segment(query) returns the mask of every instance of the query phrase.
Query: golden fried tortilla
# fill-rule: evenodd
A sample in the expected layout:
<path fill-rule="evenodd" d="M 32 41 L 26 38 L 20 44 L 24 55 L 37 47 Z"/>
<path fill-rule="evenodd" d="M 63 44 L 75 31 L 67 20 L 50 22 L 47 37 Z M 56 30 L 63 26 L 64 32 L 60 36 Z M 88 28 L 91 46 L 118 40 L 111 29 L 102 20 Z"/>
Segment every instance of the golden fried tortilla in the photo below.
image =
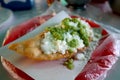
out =
<path fill-rule="evenodd" d="M 51 60 L 57 60 L 63 58 L 69 58 L 73 56 L 74 55 L 76 54 L 74 53 L 69 53 L 67 50 L 65 54 L 57 53 L 59 52 L 50 54 L 45 54 L 41 49 L 40 47 L 41 41 L 40 41 L 43 37 L 44 39 L 44 33 L 46 32 L 43 32 L 34 37 L 21 42 L 14 43 L 9 46 L 9 49 L 14 51 L 18 53 L 28 57 L 29 58 L 36 60 L 42 61 Z M 86 48 L 85 47 L 83 48 L 78 49 L 78 51 L 84 51 Z"/>

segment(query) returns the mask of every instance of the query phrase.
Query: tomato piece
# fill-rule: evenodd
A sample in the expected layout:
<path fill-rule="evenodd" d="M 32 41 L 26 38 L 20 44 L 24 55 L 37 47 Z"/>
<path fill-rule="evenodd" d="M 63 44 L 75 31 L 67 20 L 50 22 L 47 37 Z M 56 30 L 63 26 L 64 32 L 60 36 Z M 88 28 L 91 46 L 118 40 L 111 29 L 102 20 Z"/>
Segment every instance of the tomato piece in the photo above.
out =
<path fill-rule="evenodd" d="M 101 34 L 103 35 L 103 36 L 108 34 L 108 32 L 107 31 L 103 29 Z"/>

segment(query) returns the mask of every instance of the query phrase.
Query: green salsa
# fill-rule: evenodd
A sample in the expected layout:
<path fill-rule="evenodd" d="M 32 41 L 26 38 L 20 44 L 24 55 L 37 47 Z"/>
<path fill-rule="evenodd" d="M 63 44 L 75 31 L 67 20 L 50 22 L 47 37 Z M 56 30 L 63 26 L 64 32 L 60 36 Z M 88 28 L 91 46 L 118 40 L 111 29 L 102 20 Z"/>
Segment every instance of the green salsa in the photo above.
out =
<path fill-rule="evenodd" d="M 70 40 L 72 41 L 67 42 L 67 43 L 69 46 L 74 48 L 75 47 L 78 45 L 78 41 L 75 39 Z"/>
<path fill-rule="evenodd" d="M 73 64 L 74 60 L 72 59 L 73 58 L 69 59 L 68 60 L 64 62 L 64 64 L 67 68 L 71 70 L 74 69 L 74 62 Z"/>
<path fill-rule="evenodd" d="M 51 26 L 46 29 L 49 30 L 52 35 L 53 36 L 55 40 L 64 40 L 65 38 L 64 34 L 67 34 L 65 33 L 70 32 L 71 35 L 77 35 L 82 39 L 84 44 L 86 45 L 84 46 L 89 46 L 89 34 L 87 34 L 86 26 L 82 25 L 80 21 L 81 20 L 79 20 L 76 18 L 64 18 L 66 19 L 62 20 L 61 24 L 56 26 Z M 71 48 L 75 48 L 77 46 L 78 42 L 76 39 L 72 39 L 71 41 L 67 42 L 68 46 L 73 47 Z M 74 25 L 75 23 L 75 27 Z"/>

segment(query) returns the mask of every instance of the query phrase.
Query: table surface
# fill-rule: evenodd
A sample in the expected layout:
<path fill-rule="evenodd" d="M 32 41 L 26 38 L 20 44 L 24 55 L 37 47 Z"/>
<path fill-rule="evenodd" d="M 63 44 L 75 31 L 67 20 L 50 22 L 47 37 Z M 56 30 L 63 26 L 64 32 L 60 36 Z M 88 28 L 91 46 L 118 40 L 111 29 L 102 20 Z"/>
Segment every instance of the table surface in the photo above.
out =
<path fill-rule="evenodd" d="M 93 3 L 89 5 L 87 5 L 87 7 L 85 11 L 76 10 L 72 12 L 75 12 L 73 13 L 87 18 L 89 18 L 93 20 L 97 21 L 104 24 L 110 25 L 119 30 L 120 29 L 119 25 L 120 26 L 119 20 L 120 22 L 120 16 L 117 15 L 112 13 L 112 12 L 107 2 L 103 4 L 93 4 Z M 0 46 L 2 43 L 3 39 L 5 36 L 6 31 L 11 27 L 16 26 L 16 25 L 21 23 L 27 20 L 36 16 L 38 16 L 44 13 L 48 8 L 47 3 L 46 5 L 46 0 L 35 0 L 35 6 L 30 10 L 23 11 L 19 11 L 11 12 L 10 17 L 5 21 L 7 22 L 0 23 Z M 3 80 L 12 80 L 12 79 L 9 75 L 4 69 L 1 64 L 0 62 L 0 79 Z M 119 80 L 120 78 L 120 76 L 114 75 L 112 76 L 117 77 L 115 80 Z M 113 80 L 113 78 L 111 77 L 107 77 L 107 79 L 105 80 Z M 119 67 L 118 70 L 120 71 Z M 108 75 L 111 76 L 111 74 Z M 115 73 L 115 70 L 114 71 Z"/>

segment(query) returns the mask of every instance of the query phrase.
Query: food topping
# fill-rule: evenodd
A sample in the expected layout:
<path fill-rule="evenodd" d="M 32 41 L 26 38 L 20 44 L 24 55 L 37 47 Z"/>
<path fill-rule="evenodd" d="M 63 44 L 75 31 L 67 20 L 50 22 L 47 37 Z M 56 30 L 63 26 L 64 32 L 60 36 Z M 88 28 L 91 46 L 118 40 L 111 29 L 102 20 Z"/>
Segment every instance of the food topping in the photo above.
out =
<path fill-rule="evenodd" d="M 69 59 L 62 64 L 64 65 L 69 69 L 71 70 L 74 69 L 74 60 L 73 59 Z"/>
<path fill-rule="evenodd" d="M 51 26 L 46 29 L 48 31 L 45 34 L 45 35 L 41 42 L 41 46 L 40 46 L 43 51 L 45 54 L 49 54 L 58 52 L 63 54 L 67 53 L 65 52 L 68 51 L 72 53 L 73 52 L 77 52 L 78 47 L 79 48 L 82 48 L 86 46 L 86 47 L 89 46 L 90 39 L 88 38 L 93 37 L 93 33 L 91 29 L 89 24 L 83 20 L 81 20 L 78 18 L 65 18 L 65 19 L 60 22 L 62 23 L 52 26 Z"/>

